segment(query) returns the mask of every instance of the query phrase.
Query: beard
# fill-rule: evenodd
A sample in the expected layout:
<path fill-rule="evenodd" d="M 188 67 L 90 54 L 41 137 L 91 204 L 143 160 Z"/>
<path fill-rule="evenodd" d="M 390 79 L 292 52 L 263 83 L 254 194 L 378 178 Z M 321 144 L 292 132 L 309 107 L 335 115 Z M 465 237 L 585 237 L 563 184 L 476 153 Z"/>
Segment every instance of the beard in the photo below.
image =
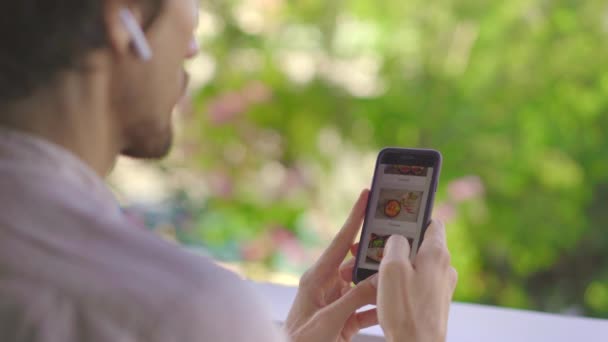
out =
<path fill-rule="evenodd" d="M 139 159 L 160 159 L 166 157 L 170 152 L 173 142 L 173 130 L 171 124 L 161 125 L 151 122 L 134 125 L 126 130 L 126 135 L 128 138 L 128 144 L 121 152 L 122 155 Z"/>

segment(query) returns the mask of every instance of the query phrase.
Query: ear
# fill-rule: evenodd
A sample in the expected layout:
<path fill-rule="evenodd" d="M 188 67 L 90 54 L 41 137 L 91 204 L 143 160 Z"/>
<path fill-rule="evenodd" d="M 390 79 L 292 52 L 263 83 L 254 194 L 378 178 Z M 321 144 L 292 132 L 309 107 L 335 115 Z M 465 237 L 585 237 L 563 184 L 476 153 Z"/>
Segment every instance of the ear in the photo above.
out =
<path fill-rule="evenodd" d="M 132 2 L 121 0 L 107 0 L 102 2 L 104 3 L 104 22 L 106 29 L 106 35 L 108 44 L 114 54 L 122 58 L 125 56 L 132 54 L 132 36 L 124 22 L 121 18 L 121 10 L 128 8 L 139 25 L 141 25 L 142 19 L 142 12 L 139 8 L 132 6 Z"/>

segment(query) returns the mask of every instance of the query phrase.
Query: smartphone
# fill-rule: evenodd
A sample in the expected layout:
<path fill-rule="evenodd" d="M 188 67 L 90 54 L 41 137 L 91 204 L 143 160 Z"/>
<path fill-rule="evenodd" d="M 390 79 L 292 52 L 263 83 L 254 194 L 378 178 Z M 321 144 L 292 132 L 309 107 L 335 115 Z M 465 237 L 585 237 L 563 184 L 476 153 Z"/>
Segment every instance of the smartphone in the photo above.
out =
<path fill-rule="evenodd" d="M 386 148 L 379 153 L 372 182 L 371 191 L 367 206 L 357 255 L 356 266 L 353 270 L 353 281 L 357 283 L 378 272 L 387 240 L 392 235 L 401 235 L 407 238 L 411 247 L 410 260 L 414 258 L 422 242 L 423 237 L 432 217 L 432 210 L 440 172 L 442 157 L 439 151 L 426 149 Z"/>

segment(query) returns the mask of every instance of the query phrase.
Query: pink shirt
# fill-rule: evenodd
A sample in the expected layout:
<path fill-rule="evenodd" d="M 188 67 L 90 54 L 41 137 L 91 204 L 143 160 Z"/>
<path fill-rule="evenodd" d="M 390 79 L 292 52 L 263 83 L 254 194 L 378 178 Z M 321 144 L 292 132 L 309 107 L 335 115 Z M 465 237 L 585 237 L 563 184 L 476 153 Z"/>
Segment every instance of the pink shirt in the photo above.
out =
<path fill-rule="evenodd" d="M 0 128 L 0 342 L 81 342 L 230 341 L 285 341 L 284 336 L 271 320 L 265 305 L 247 284 L 231 273 L 215 265 L 212 261 L 183 251 L 146 231 L 132 227 L 128 219 L 123 216 L 112 194 L 101 179 L 75 156 L 55 145 L 30 136 Z"/>

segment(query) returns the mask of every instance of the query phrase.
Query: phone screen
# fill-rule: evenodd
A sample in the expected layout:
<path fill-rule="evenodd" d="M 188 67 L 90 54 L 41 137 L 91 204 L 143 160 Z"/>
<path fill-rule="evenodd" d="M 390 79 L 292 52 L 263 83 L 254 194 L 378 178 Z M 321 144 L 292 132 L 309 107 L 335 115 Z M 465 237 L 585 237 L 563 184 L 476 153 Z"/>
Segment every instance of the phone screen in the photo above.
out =
<path fill-rule="evenodd" d="M 376 272 L 383 257 L 384 248 L 389 237 L 395 234 L 403 235 L 410 242 L 411 250 L 410 259 L 416 254 L 425 230 L 429 222 L 435 193 L 441 158 L 440 152 L 429 150 L 397 149 L 390 149 L 381 151 L 377 163 L 359 248 L 355 279 L 361 280 Z"/>

